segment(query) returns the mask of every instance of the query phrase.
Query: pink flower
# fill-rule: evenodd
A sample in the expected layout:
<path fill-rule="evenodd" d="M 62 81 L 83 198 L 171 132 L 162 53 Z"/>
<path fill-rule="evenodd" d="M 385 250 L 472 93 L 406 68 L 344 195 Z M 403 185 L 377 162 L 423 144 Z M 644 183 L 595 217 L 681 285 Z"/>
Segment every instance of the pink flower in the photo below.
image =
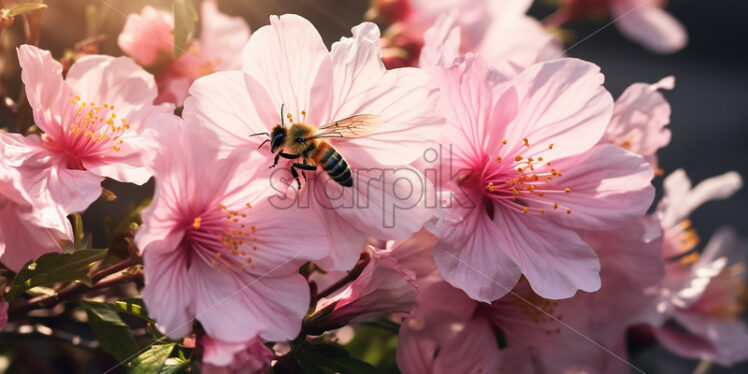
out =
<path fill-rule="evenodd" d="M 694 251 L 699 239 L 688 218 L 691 212 L 708 200 L 725 199 L 742 187 L 742 180 L 737 173 L 731 172 L 705 180 L 692 188 L 691 183 L 683 170 L 676 170 L 664 180 L 665 195 L 650 218 L 662 226 L 664 238 L 660 254 L 666 263 L 664 280 L 647 289 L 649 304 L 643 311 L 643 322 L 653 326 L 654 332 L 662 344 L 676 353 L 689 357 L 710 359 L 723 365 L 730 365 L 748 357 L 748 351 L 743 349 L 748 341 L 748 330 L 740 321 L 744 300 L 744 257 L 746 249 L 745 243 L 738 240 L 735 233 L 726 229 L 718 231 L 710 241 L 701 255 Z M 677 321 L 686 331 L 679 330 L 663 324 L 670 319 Z"/>
<path fill-rule="evenodd" d="M 415 305 L 415 299 L 417 292 L 415 281 L 415 273 L 400 266 L 396 260 L 391 256 L 390 251 L 372 249 L 368 251 L 371 260 L 358 277 L 347 287 L 331 297 L 320 299 L 317 303 L 314 314 L 320 314 L 324 319 L 318 327 L 324 330 L 347 323 L 353 323 L 373 321 L 393 313 L 408 313 Z"/>
<path fill-rule="evenodd" d="M 273 186 L 277 191 L 288 196 L 274 200 L 276 204 L 307 206 L 324 216 L 325 231 L 336 238 L 330 257 L 319 263 L 325 270 L 348 270 L 356 262 L 368 234 L 379 239 L 402 239 L 419 230 L 431 214 L 420 204 L 425 183 L 419 173 L 406 167 L 420 156 L 435 139 L 443 124 L 443 118 L 436 110 L 436 92 L 428 87 L 430 79 L 428 73 L 410 68 L 386 70 L 381 63 L 378 28 L 373 23 L 363 23 L 353 28 L 353 37 L 343 38 L 328 51 L 316 29 L 306 20 L 294 14 L 270 17 L 270 24 L 253 33 L 244 53 L 243 72 L 221 72 L 197 80 L 190 90 L 191 96 L 185 102 L 184 117 L 194 119 L 217 133 L 226 148 L 246 147 L 246 151 L 267 155 L 263 165 L 273 165 L 273 155 L 266 149 L 254 151 L 265 139 L 250 134 L 267 132 L 279 123 L 280 106 L 295 120 L 320 125 L 359 114 L 377 114 L 382 124 L 369 135 L 351 139 L 327 139 L 345 158 L 353 173 L 353 188 L 343 187 L 331 180 L 326 172 L 306 173 L 307 181 L 301 190 L 286 190 L 286 186 Z M 291 161 L 282 159 L 279 168 L 288 166 Z"/>
<path fill-rule="evenodd" d="M 219 158 L 216 137 L 190 121 L 184 124 L 172 114 L 158 114 L 149 119 L 148 141 L 161 146 L 145 156 L 157 180 L 153 204 L 143 212 L 144 227 L 135 235 L 135 242 L 144 255 L 145 277 L 144 301 L 166 335 L 174 338 L 184 336 L 192 330 L 192 319 L 197 319 L 212 338 L 229 343 L 247 342 L 247 337 L 255 336 L 272 341 L 289 340 L 298 334 L 302 319 L 309 305 L 309 287 L 297 270 L 304 263 L 325 256 L 331 243 L 315 211 L 295 208 L 277 209 L 268 200 L 269 173 L 262 155 L 239 150 Z"/>
<path fill-rule="evenodd" d="M 494 373 L 583 372 L 606 373 L 628 373 L 628 366 L 612 354 L 625 358 L 624 325 L 613 319 L 601 320 L 610 306 L 595 302 L 590 294 L 579 294 L 570 299 L 557 301 L 544 299 L 533 293 L 527 283 L 522 280 L 512 293 L 490 304 L 478 303 L 459 290 L 443 282 L 434 284 L 419 294 L 417 307 L 401 325 L 398 343 L 397 358 L 398 366 L 404 374 L 433 373 L 464 373 L 473 372 Z"/>
<path fill-rule="evenodd" d="M 35 135 L 26 137 L 7 135 L 13 144 L 10 165 L 20 170 L 22 187 L 28 191 L 47 188 L 50 197 L 67 213 L 85 210 L 100 194 L 103 177 L 139 184 L 145 183 L 150 177 L 141 160 L 138 139 L 145 118 L 156 112 L 171 112 L 172 106 L 152 106 L 157 91 L 152 76 L 129 59 L 97 55 L 85 56 L 72 65 L 63 81 L 61 65 L 47 52 L 29 45 L 23 45 L 17 49 L 27 96 L 33 111 L 35 123 L 44 133 L 41 138 Z"/>
<path fill-rule="evenodd" d="M 480 54 L 486 63 L 499 71 L 506 77 L 510 78 L 515 76 L 525 68 L 535 63 L 558 58 L 564 56 L 560 43 L 533 18 L 525 15 L 532 2 L 526 1 L 492 1 L 493 15 L 489 23 L 477 29 L 463 26 L 463 14 L 444 12 L 424 34 L 424 43 L 420 59 L 420 66 L 450 66 L 459 55 L 469 52 Z M 474 42 L 475 36 L 480 36 L 479 42 Z"/>
<path fill-rule="evenodd" d="M 19 271 L 26 262 L 48 252 L 61 252 L 60 241 L 73 239 L 72 228 L 64 210 L 54 202 L 48 190 L 42 185 L 32 185 L 33 189 L 28 190 L 23 187 L 19 170 L 11 165 L 17 161 L 14 157 L 25 153 L 17 150 L 16 146 L 24 147 L 22 136 L 0 132 L 0 216 L 4 217 L 0 223 L 0 261 L 13 271 Z M 36 154 L 24 164 L 35 166 L 35 170 L 44 170 L 47 166 L 43 158 Z"/>
<path fill-rule="evenodd" d="M 603 79 L 597 66 L 576 59 L 564 59 L 534 65 L 524 71 L 509 85 L 497 85 L 496 72 L 488 70 L 480 59 L 469 55 L 464 62 L 446 70 L 437 78 L 442 94 L 441 107 L 449 122 L 442 143 L 450 145 L 451 158 L 447 161 L 439 184 L 448 188 L 455 196 L 432 230 L 439 239 L 434 246 L 434 258 L 444 278 L 476 300 L 490 302 L 506 294 L 524 274 L 535 293 L 547 299 L 568 298 L 578 290 L 595 291 L 600 287 L 599 262 L 595 252 L 579 236 L 575 230 L 611 230 L 643 215 L 651 203 L 654 191 L 650 183 L 654 173 L 644 159 L 615 146 L 596 146 L 610 120 L 613 104 L 610 94 L 601 86 Z"/>
<path fill-rule="evenodd" d="M 662 89 L 671 90 L 674 86 L 674 76 L 664 78 L 655 84 L 637 83 L 629 86 L 616 101 L 612 119 L 600 143 L 608 143 L 618 145 L 625 149 L 643 156 L 652 164 L 653 168 L 657 169 L 657 160 L 656 151 L 670 143 L 671 131 L 665 128 L 670 122 L 671 107 L 662 94 L 657 90 Z"/>
<path fill-rule="evenodd" d="M 269 369 L 271 360 L 273 356 L 273 352 L 265 346 L 261 339 L 257 338 L 252 339 L 247 342 L 233 343 L 223 342 L 206 335 L 201 338 L 201 342 L 203 349 L 203 364 L 200 368 L 202 373 L 211 374 L 231 374 L 235 373 L 250 374 L 255 374 L 264 373 Z"/>
<path fill-rule="evenodd" d="M 606 237 L 607 250 L 600 252 L 602 288 L 593 294 L 578 293 L 571 298 L 557 301 L 543 298 L 536 294 L 525 280 L 521 280 L 510 293 L 490 304 L 475 302 L 463 292 L 443 281 L 419 283 L 418 306 L 402 324 L 399 335 L 397 356 L 398 366 L 404 374 L 417 373 L 498 372 L 519 373 L 557 372 L 629 373 L 624 342 L 625 330 L 635 321 L 631 318 L 647 303 L 641 292 L 645 287 L 659 280 L 662 274 L 658 240 L 643 243 L 648 225 L 640 222 Z"/>
<path fill-rule="evenodd" d="M 696 276 L 706 276 L 707 283 L 696 285 L 702 291 L 686 305 L 676 305 L 668 315 L 680 325 L 681 329 L 667 325 L 654 328 L 655 337 L 667 348 L 677 354 L 687 357 L 711 360 L 725 366 L 729 366 L 748 358 L 748 328 L 741 318 L 745 309 L 747 291 L 745 280 L 745 256 L 748 246 L 745 241 L 740 241 L 733 230 L 724 228 L 715 233 L 701 256 L 692 264 L 693 258 L 687 258 L 671 263 L 670 267 L 689 269 Z M 669 269 L 668 276 L 674 273 L 676 269 Z M 684 288 L 680 293 L 685 293 L 689 288 Z"/>
<path fill-rule="evenodd" d="M 123 31 L 119 34 L 117 42 L 120 48 L 137 63 L 143 66 L 153 66 L 172 59 L 174 46 L 173 23 L 173 16 L 168 12 L 156 9 L 146 4 L 140 14 L 132 14 L 128 15 Z"/>
<path fill-rule="evenodd" d="M 685 28 L 678 20 L 664 10 L 665 1 L 655 0 L 564 0 L 562 8 L 551 18 L 549 23 L 556 24 L 586 18 L 598 13 L 602 10 L 609 10 L 612 18 L 616 20 L 615 24 L 621 33 L 630 39 L 641 44 L 648 49 L 657 53 L 667 54 L 677 52 L 687 44 L 688 38 Z"/>
<path fill-rule="evenodd" d="M 194 80 L 202 76 L 218 71 L 239 69 L 241 65 L 241 52 L 250 35 L 249 27 L 241 17 L 232 17 L 219 13 L 216 0 L 204 0 L 201 5 L 200 20 L 200 39 L 190 38 L 186 49 L 178 59 L 174 56 L 173 16 L 169 13 L 146 5 L 140 14 L 130 14 L 124 28 L 117 39 L 121 49 L 138 63 L 157 72 L 156 77 L 159 93 L 156 103 L 169 102 L 181 105 L 188 93 L 188 89 Z"/>

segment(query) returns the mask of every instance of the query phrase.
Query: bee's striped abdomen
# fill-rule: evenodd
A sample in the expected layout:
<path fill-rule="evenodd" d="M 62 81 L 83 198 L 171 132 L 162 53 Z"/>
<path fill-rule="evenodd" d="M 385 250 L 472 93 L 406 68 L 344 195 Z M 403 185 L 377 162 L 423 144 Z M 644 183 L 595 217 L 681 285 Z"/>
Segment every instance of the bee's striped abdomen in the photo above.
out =
<path fill-rule="evenodd" d="M 347 187 L 351 187 L 353 183 L 351 170 L 344 158 L 334 147 L 330 146 L 327 150 L 325 150 L 319 162 L 319 163 L 332 179 L 343 186 Z"/>

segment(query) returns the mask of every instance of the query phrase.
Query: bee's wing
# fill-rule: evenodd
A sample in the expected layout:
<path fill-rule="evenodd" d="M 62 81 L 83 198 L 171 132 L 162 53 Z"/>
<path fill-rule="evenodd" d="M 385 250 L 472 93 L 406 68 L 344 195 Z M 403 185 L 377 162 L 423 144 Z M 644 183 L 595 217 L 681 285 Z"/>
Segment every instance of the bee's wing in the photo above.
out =
<path fill-rule="evenodd" d="M 381 123 L 379 116 L 372 114 L 361 114 L 354 116 L 339 120 L 320 126 L 315 134 L 312 138 L 331 138 L 335 137 L 346 138 L 352 138 L 361 137 L 369 134 L 375 130 Z"/>

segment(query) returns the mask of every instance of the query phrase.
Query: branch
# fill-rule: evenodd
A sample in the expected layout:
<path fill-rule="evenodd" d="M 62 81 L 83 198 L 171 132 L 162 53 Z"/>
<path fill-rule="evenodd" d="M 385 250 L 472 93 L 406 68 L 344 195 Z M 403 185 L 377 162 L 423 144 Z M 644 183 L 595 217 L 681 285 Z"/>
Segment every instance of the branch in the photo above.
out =
<path fill-rule="evenodd" d="M 54 295 L 34 297 L 25 303 L 13 304 L 8 312 L 10 318 L 20 315 L 33 310 L 52 307 L 63 301 L 75 298 L 83 295 L 91 291 L 109 288 L 134 281 L 142 281 L 143 277 L 141 269 L 132 269 L 128 272 L 123 271 L 115 276 L 112 276 L 95 283 L 91 288 L 82 283 L 78 283 L 61 290 Z M 105 271 L 116 267 L 122 264 L 121 263 L 93 274 L 92 279 L 97 278 L 97 276 Z"/>

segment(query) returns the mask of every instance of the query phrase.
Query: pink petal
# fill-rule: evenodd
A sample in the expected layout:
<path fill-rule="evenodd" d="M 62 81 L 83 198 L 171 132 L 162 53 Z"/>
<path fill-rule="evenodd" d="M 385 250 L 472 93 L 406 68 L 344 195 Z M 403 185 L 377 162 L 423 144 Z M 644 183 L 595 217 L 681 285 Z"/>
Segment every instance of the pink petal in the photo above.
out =
<path fill-rule="evenodd" d="M 419 66 L 423 68 L 432 66 L 441 67 L 450 67 L 460 55 L 460 45 L 461 43 L 460 30 L 456 23 L 458 14 L 454 11 L 447 14 L 440 15 L 434 23 L 424 34 L 424 44 L 421 50 L 419 60 Z"/>
<path fill-rule="evenodd" d="M 507 252 L 503 231 L 507 226 L 497 226 L 489 217 L 485 209 L 476 207 L 465 209 L 454 207 L 453 211 L 462 216 L 461 218 L 444 220 L 436 234 L 440 239 L 434 244 L 433 250 L 435 261 L 445 280 L 454 286 L 464 291 L 472 298 L 479 301 L 490 302 L 506 294 L 511 290 L 520 278 L 521 270 Z M 522 248 L 527 251 L 531 248 Z"/>
<path fill-rule="evenodd" d="M 655 174 L 649 164 L 642 157 L 612 145 L 600 145 L 585 153 L 553 162 L 552 166 L 562 173 L 562 177 L 556 177 L 550 184 L 552 189 L 560 191 L 547 198 L 559 204 L 559 209 L 546 208 L 549 216 L 556 222 L 561 225 L 591 230 L 609 230 L 619 227 L 629 221 L 643 216 L 651 205 L 654 197 L 654 187 L 650 184 Z M 563 192 L 565 187 L 570 189 L 568 193 Z"/>
<path fill-rule="evenodd" d="M 216 0 L 209 0 L 203 2 L 201 6 L 201 21 L 200 40 L 201 56 L 214 63 L 219 70 L 237 69 L 241 67 L 241 63 L 242 51 L 250 37 L 250 31 L 249 27 L 243 18 L 227 16 L 219 11 Z"/>
<path fill-rule="evenodd" d="M 382 123 L 374 132 L 364 137 L 337 142 L 333 144 L 353 162 L 396 166 L 408 164 L 422 155 L 426 147 L 436 140 L 443 123 L 443 118 L 433 110 L 437 104 L 437 91 L 429 88 L 430 75 L 421 70 L 410 68 L 386 70 L 381 60 L 381 48 L 379 42 L 379 30 L 376 24 L 365 22 L 353 28 L 351 38 L 343 38 L 332 46 L 331 55 L 333 66 L 333 96 L 331 113 L 327 116 L 329 122 L 359 114 L 378 114 Z"/>
<path fill-rule="evenodd" d="M 117 42 L 119 47 L 128 55 L 132 57 L 139 64 L 145 66 L 150 66 L 156 63 L 160 58 L 173 56 L 174 37 L 172 33 L 173 27 L 173 18 L 170 13 L 156 9 L 146 4 L 140 14 L 132 14 L 128 15 L 123 31 L 119 34 Z"/>
<path fill-rule="evenodd" d="M 443 144 L 451 144 L 452 160 L 466 160 L 467 167 L 477 167 L 491 154 L 497 149 L 507 128 L 517 115 L 518 100 L 516 91 L 512 88 L 498 85 L 498 81 L 504 79 L 488 68 L 481 58 L 469 54 L 463 63 L 450 67 L 434 77 L 442 93 L 440 107 L 447 120 L 448 125 L 441 140 Z"/>
<path fill-rule="evenodd" d="M 416 279 L 420 281 L 421 279 L 438 274 L 438 270 L 434 261 L 432 253 L 432 248 L 438 238 L 425 229 L 422 229 L 406 240 L 397 242 L 388 242 L 388 249 L 391 244 L 390 254 L 401 266 L 412 271 L 416 274 Z"/>
<path fill-rule="evenodd" d="M 19 61 L 22 68 L 21 78 L 25 86 L 26 95 L 33 110 L 35 124 L 46 133 L 55 138 L 59 138 L 60 132 L 59 116 L 62 110 L 64 102 L 68 102 L 69 91 L 64 87 L 62 76 L 62 66 L 52 56 L 49 52 L 30 45 L 21 45 L 17 50 Z"/>
<path fill-rule="evenodd" d="M 255 244 L 261 249 L 251 252 L 254 267 L 246 271 L 258 276 L 271 272 L 275 274 L 284 274 L 295 273 L 301 265 L 311 260 L 318 260 L 326 256 L 336 236 L 326 237 L 324 222 L 316 210 L 293 206 L 286 208 L 275 206 L 269 200 L 264 200 L 260 203 L 254 204 L 247 218 L 244 222 L 256 228 L 258 240 Z M 293 220 L 293 224 L 288 223 Z"/>
<path fill-rule="evenodd" d="M 495 248 L 511 258 L 529 282 L 534 292 L 547 299 L 560 299 L 572 297 L 578 290 L 593 292 L 600 288 L 600 264 L 596 254 L 573 230 L 550 224 L 544 216 L 527 215 L 496 207 L 491 233 L 494 237 Z M 503 286 L 496 294 L 506 294 L 513 284 L 499 283 Z M 472 261 L 495 265 L 495 263 L 489 259 L 478 257 Z M 494 272 L 504 272 L 503 267 L 494 265 Z M 497 277 L 491 277 L 490 281 L 498 281 Z M 562 247 L 557 244 L 564 243 Z"/>
<path fill-rule="evenodd" d="M 332 96 L 331 85 L 332 77 L 331 64 L 328 52 L 320 35 L 311 23 L 302 17 L 291 14 L 270 17 L 270 25 L 261 28 L 254 32 L 244 50 L 242 68 L 249 76 L 247 88 L 254 94 L 251 96 L 262 123 L 269 127 L 279 122 L 279 112 L 281 104 L 285 104 L 284 110 L 298 120 L 301 116 L 301 110 L 307 110 L 309 123 L 322 123 L 326 105 Z M 268 96 L 255 96 L 256 93 L 266 92 Z"/>
<path fill-rule="evenodd" d="M 86 171 L 69 169 L 65 167 L 65 160 L 60 159 L 60 155 L 49 151 L 42 144 L 42 140 L 36 135 L 24 137 L 19 134 L 12 134 L 0 133 L 0 140 L 4 149 L 3 154 L 8 164 L 16 168 L 20 174 L 17 188 L 29 196 L 29 202 L 35 205 L 59 208 L 63 216 L 70 213 L 83 211 L 100 196 L 102 178 Z M 53 220 L 57 221 L 58 214 L 52 216 Z"/>
<path fill-rule="evenodd" d="M 3 218 L 0 224 L 0 261 L 11 270 L 17 272 L 30 260 L 39 258 L 42 254 L 53 252 L 63 252 L 58 241 L 62 239 L 68 239 L 63 232 L 40 226 L 30 213 L 31 208 L 19 206 L 0 195 L 0 214 Z M 65 220 L 65 224 L 69 227 L 70 223 Z"/>
<path fill-rule="evenodd" d="M 166 335 L 172 338 L 177 339 L 188 334 L 192 329 L 194 310 L 194 291 L 195 283 L 191 276 L 187 262 L 188 258 L 181 253 L 168 253 L 164 254 L 151 250 L 145 250 L 144 254 L 145 284 L 143 291 L 143 299 L 148 308 L 149 315 L 158 321 L 159 329 Z"/>
<path fill-rule="evenodd" d="M 657 89 L 672 89 L 674 84 L 674 77 L 667 77 L 654 84 L 637 83 L 629 86 L 616 101 L 613 116 L 604 136 L 602 142 L 616 144 L 628 150 L 646 157 L 654 157 L 656 151 L 669 143 L 671 135 L 670 130 L 663 128 L 670 123 L 671 108 L 667 101 Z"/>
<path fill-rule="evenodd" d="M 293 339 L 299 333 L 302 319 L 309 305 L 309 289 L 305 279 L 299 274 L 278 276 L 272 272 L 261 277 L 256 277 L 244 274 L 225 272 L 198 261 L 193 268 L 192 275 L 204 281 L 195 284 L 196 317 L 210 336 L 229 342 L 244 342 L 248 336 L 259 336 L 268 341 L 281 341 Z"/>
<path fill-rule="evenodd" d="M 320 299 L 317 304 L 316 311 L 322 310 L 329 306 L 334 305 L 332 312 L 325 318 L 325 322 L 333 326 L 348 323 L 370 322 L 394 313 L 409 313 L 416 303 L 417 288 L 415 282 L 415 273 L 400 266 L 394 258 L 384 251 L 369 251 L 371 258 L 370 262 L 356 279 L 347 287 L 332 297 Z"/>
<path fill-rule="evenodd" d="M 418 305 L 401 325 L 398 340 L 397 358 L 398 368 L 405 374 L 418 374 L 434 371 L 434 359 L 441 346 L 458 334 L 452 326 L 464 326 L 469 322 L 475 311 L 477 303 L 470 299 L 461 291 L 442 281 L 419 291 L 417 300 Z"/>
<path fill-rule="evenodd" d="M 244 72 L 220 72 L 203 77 L 195 81 L 190 89 L 190 97 L 186 99 L 184 104 L 183 119 L 196 119 L 195 123 L 208 127 L 218 134 L 221 146 L 227 149 L 249 144 L 259 145 L 266 137 L 262 136 L 248 137 L 252 134 L 266 132 L 273 123 L 279 122 L 279 114 L 276 113 L 275 122 L 264 123 L 256 112 L 253 102 L 244 80 Z"/>
<path fill-rule="evenodd" d="M 678 169 L 665 178 L 663 185 L 665 195 L 658 205 L 658 211 L 661 215 L 662 226 L 666 228 L 673 226 L 689 216 L 698 207 L 711 200 L 722 200 L 728 198 L 741 188 L 743 184 L 741 176 L 736 171 L 731 171 L 718 176 L 708 178 L 691 189 L 691 183 L 684 170 Z"/>
<path fill-rule="evenodd" d="M 522 15 L 513 17 L 507 17 L 494 21 L 485 32 L 485 37 L 475 51 L 481 55 L 487 63 L 507 77 L 515 77 L 522 71 L 533 64 L 547 60 L 552 60 L 564 57 L 564 53 L 558 41 L 534 18 Z"/>
<path fill-rule="evenodd" d="M 459 334 L 442 345 L 438 355 L 435 360 L 433 373 L 497 373 L 504 370 L 500 363 L 501 354 L 494 331 L 490 323 L 485 317 L 479 315 L 472 319 L 464 326 Z"/>
<path fill-rule="evenodd" d="M 583 239 L 598 252 L 603 269 L 613 269 L 622 273 L 641 290 L 658 283 L 665 276 L 665 265 L 660 254 L 662 246 L 662 230 L 654 221 L 642 217 L 614 231 L 584 232 Z"/>
<path fill-rule="evenodd" d="M 731 366 L 748 358 L 748 328 L 744 322 L 738 320 L 732 321 L 705 317 L 690 313 L 681 313 L 676 316 L 676 320 L 688 329 L 689 333 L 679 332 L 667 327 L 654 329 L 659 342 L 675 353 L 686 357 L 712 360 L 723 366 Z"/>
<path fill-rule="evenodd" d="M 33 216 L 32 220 L 36 225 L 57 231 L 63 236 L 59 238 L 72 240 L 73 236 L 72 228 L 67 218 L 68 213 L 61 204 L 55 201 L 43 182 L 37 183 L 37 177 L 41 177 L 47 173 L 49 168 L 54 167 L 54 162 L 49 155 L 42 151 L 41 140 L 35 136 L 24 137 L 19 134 L 0 132 L 0 153 L 3 159 L 0 165 L 0 194 L 20 207 L 28 206 L 32 208 L 29 214 Z"/>
<path fill-rule="evenodd" d="M 602 85 L 604 78 L 597 65 L 575 59 L 567 58 L 533 65 L 517 77 L 514 83 L 519 99 L 519 111 L 514 123 L 508 127 L 504 136 L 512 149 L 519 150 L 524 147 L 523 138 L 528 138 L 530 146 L 526 153 L 542 153 L 543 159 L 552 160 L 581 153 L 589 149 L 599 141 L 609 123 L 613 109 L 613 98 Z M 554 144 L 553 149 L 548 149 L 550 144 Z M 517 152 L 507 152 L 512 155 Z"/>
<path fill-rule="evenodd" d="M 336 207 L 335 211 L 340 218 L 349 222 L 360 231 L 368 233 L 373 237 L 385 240 L 391 239 L 402 240 L 419 231 L 425 222 L 432 217 L 433 212 L 424 206 L 423 201 L 427 182 L 419 172 L 411 168 L 401 168 L 394 170 L 373 168 L 368 170 L 364 166 L 356 167 L 352 165 L 354 172 L 354 186 L 350 188 L 343 187 L 331 180 L 327 174 L 320 175 L 314 186 L 314 193 L 319 205 L 326 207 Z M 340 199 L 334 198 L 342 195 Z"/>
<path fill-rule="evenodd" d="M 125 57 L 114 58 L 110 56 L 96 55 L 88 55 L 77 60 L 70 68 L 67 74 L 65 82 L 69 85 L 71 89 L 85 101 L 103 104 L 115 105 L 115 111 L 119 117 L 123 117 L 132 123 L 132 113 L 152 104 L 158 93 L 155 81 L 152 75 L 136 64 L 132 59 Z"/>
<path fill-rule="evenodd" d="M 346 271 L 352 269 L 360 256 L 360 250 L 364 248 L 366 242 L 367 234 L 359 230 L 349 221 L 340 216 L 335 210 L 322 208 L 319 213 L 324 217 L 325 227 L 325 232 L 328 237 L 333 238 L 328 256 L 316 262 L 321 268 L 330 271 Z"/>
<path fill-rule="evenodd" d="M 689 40 L 684 26 L 670 14 L 656 5 L 656 3 L 645 4 L 641 2 L 622 2 L 614 3 L 611 7 L 612 16 L 617 19 L 616 25 L 625 36 L 641 44 L 648 49 L 657 53 L 667 54 L 676 52 L 684 47 Z"/>
<path fill-rule="evenodd" d="M 203 348 L 203 362 L 208 365 L 201 366 L 201 372 L 206 374 L 215 373 L 230 373 L 239 372 L 258 373 L 265 372 L 269 367 L 273 353 L 259 338 L 254 338 L 246 342 L 236 343 L 224 342 L 205 335 L 201 340 L 201 344 Z"/>

